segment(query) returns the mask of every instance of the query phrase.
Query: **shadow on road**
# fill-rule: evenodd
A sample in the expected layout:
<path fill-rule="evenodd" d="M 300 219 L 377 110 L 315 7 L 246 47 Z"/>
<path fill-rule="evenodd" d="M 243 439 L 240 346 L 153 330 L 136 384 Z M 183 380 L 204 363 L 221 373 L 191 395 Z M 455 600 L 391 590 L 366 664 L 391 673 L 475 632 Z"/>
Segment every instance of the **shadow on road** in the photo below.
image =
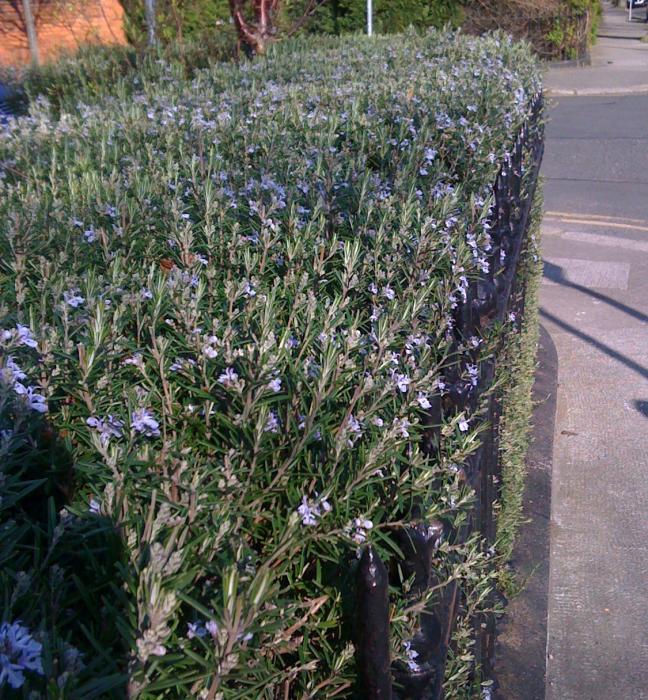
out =
<path fill-rule="evenodd" d="M 641 365 L 630 358 L 617 351 L 588 334 L 587 334 L 550 313 L 541 307 L 540 312 L 542 316 L 564 330 L 586 342 L 605 354 L 628 367 L 644 378 L 648 379 L 648 368 Z"/>
<path fill-rule="evenodd" d="M 637 411 L 641 413 L 644 417 L 648 418 L 648 401 L 639 400 L 635 400 L 633 403 Z"/>
<path fill-rule="evenodd" d="M 597 339 L 555 316 L 541 307 L 540 312 L 542 316 L 564 330 L 591 345 L 615 360 L 623 364 L 644 378 L 648 378 L 648 368 L 640 364 Z M 596 291 L 579 284 L 570 281 L 565 277 L 563 268 L 544 260 L 544 277 L 558 284 L 575 289 L 607 304 L 620 311 L 629 315 L 643 323 L 648 322 L 648 315 Z M 648 401 L 634 400 L 634 408 L 644 416 L 648 418 Z"/>
<path fill-rule="evenodd" d="M 648 315 L 640 311 L 585 286 L 570 281 L 564 276 L 563 268 L 547 261 L 544 261 L 544 277 L 553 282 L 579 291 L 607 304 L 620 311 L 629 315 L 642 322 L 648 322 Z"/>

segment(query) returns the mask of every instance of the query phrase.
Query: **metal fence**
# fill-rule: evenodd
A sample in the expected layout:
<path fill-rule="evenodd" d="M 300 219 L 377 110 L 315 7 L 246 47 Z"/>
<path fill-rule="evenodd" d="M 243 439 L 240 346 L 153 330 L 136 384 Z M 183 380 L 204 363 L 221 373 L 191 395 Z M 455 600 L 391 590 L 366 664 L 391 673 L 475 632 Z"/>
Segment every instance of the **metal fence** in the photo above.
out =
<path fill-rule="evenodd" d="M 368 546 L 362 553 L 357 574 L 356 651 L 360 686 L 366 700 L 441 700 L 444 696 L 443 682 L 447 655 L 455 622 L 462 606 L 462 592 L 456 580 L 443 587 L 433 606 L 421 615 L 419 630 L 410 643 L 417 654 L 416 672 L 393 665 L 390 658 L 389 631 L 388 570 L 374 549 Z M 490 323 L 503 320 L 512 312 L 521 319 L 524 311 L 524 280 L 517 275 L 522 250 L 526 244 L 530 215 L 544 146 L 543 98 L 540 94 L 534 102 L 531 117 L 521 130 L 512 151 L 501 168 L 494 186 L 495 203 L 490 224 L 493 243 L 489 271 L 471 284 L 465 302 L 456 309 L 454 339 L 456 346 Z M 414 577 L 413 592 L 419 595 L 440 583 L 433 564 L 434 555 L 442 537 L 459 544 L 475 532 L 480 533 L 486 549 L 494 543 L 496 524 L 492 508 L 499 495 L 501 468 L 499 453 L 499 428 L 500 406 L 496 393 L 491 391 L 498 357 L 481 362 L 477 387 L 461 379 L 461 366 L 454 377 L 446 377 L 447 393 L 431 406 L 423 439 L 423 448 L 432 459 L 440 448 L 442 415 L 475 408 L 480 397 L 486 397 L 487 406 L 481 447 L 461 466 L 462 476 L 475 492 L 473 513 L 461 530 L 449 532 L 441 521 L 425 522 L 415 513 L 411 514 L 412 524 L 395 535 L 404 557 L 399 564 L 406 577 Z M 487 675 L 491 667 L 494 649 L 495 617 L 491 613 L 475 621 L 477 661 Z"/>

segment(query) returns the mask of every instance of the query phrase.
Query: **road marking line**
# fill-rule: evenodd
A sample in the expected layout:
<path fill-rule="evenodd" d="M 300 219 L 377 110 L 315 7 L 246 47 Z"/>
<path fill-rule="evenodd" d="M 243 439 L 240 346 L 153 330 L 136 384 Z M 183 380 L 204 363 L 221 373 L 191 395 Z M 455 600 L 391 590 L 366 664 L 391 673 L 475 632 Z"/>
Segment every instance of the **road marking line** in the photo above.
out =
<path fill-rule="evenodd" d="M 611 221 L 596 221 L 589 219 L 567 218 L 563 218 L 561 221 L 568 224 L 581 224 L 591 226 L 596 226 L 610 228 L 614 228 L 637 231 L 648 232 L 648 226 L 642 226 L 635 224 L 616 223 Z"/>
<path fill-rule="evenodd" d="M 635 223 L 648 225 L 648 220 L 628 218 L 629 217 L 622 217 L 601 215 L 584 213 L 553 211 L 545 211 L 544 214 L 549 217 L 586 219 L 609 221 L 616 222 Z"/>

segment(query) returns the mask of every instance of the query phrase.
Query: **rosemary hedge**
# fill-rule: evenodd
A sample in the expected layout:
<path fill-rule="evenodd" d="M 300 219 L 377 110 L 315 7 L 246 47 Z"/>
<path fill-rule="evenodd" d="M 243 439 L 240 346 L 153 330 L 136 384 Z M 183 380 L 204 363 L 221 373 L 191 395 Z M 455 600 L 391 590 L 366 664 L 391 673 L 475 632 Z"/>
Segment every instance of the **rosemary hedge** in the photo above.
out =
<path fill-rule="evenodd" d="M 171 65 L 116 81 L 113 96 L 60 113 L 41 101 L 0 135 L 0 467 L 0 589 L 4 606 L 0 626 L 0 684 L 3 696 L 69 698 L 356 698 L 353 635 L 353 576 L 360 548 L 370 541 L 385 560 L 399 560 L 392 532 L 415 516 L 458 529 L 470 513 L 472 497 L 457 469 L 479 444 L 480 414 L 444 414 L 437 459 L 426 458 L 421 448 L 422 421 L 451 368 L 465 367 L 465 380 L 475 380 L 477 357 L 489 357 L 505 329 L 497 326 L 452 348 L 453 311 L 473 278 L 488 266 L 492 183 L 541 85 L 531 51 L 500 36 L 481 39 L 431 33 L 423 37 L 327 39 L 282 45 L 262 60 L 198 71 L 190 81 Z M 469 696 L 472 681 L 470 615 L 480 610 L 494 579 L 489 553 L 476 538 L 464 543 L 441 537 L 436 558 L 440 581 L 459 580 L 466 600 L 448 673 L 449 697 Z M 408 643 L 424 603 L 393 585 L 392 642 L 395 661 L 415 669 L 416 657 Z"/>

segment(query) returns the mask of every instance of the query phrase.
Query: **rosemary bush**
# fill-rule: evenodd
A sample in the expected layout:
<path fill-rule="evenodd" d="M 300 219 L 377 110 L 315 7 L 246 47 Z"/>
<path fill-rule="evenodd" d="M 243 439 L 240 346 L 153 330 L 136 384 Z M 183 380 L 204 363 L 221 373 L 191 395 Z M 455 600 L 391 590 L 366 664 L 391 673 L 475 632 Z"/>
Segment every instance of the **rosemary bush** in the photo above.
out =
<path fill-rule="evenodd" d="M 140 80 L 154 81 L 164 77 L 169 65 L 173 65 L 175 76 L 190 80 L 197 70 L 203 69 L 216 62 L 232 60 L 235 53 L 235 38 L 233 34 L 218 32 L 208 41 L 170 44 L 155 48 L 142 48 L 136 49 L 131 46 L 108 46 L 88 44 L 71 54 L 62 56 L 55 62 L 18 70 L 0 72 L 0 79 L 13 87 L 22 100 L 21 109 L 27 109 L 27 104 L 45 96 L 52 108 L 61 111 L 74 110 L 79 103 L 92 103 L 114 93 L 115 86 L 128 87 L 128 94 L 141 89 Z"/>
<path fill-rule="evenodd" d="M 154 81 L 145 75 L 118 77 L 112 95 L 59 113 L 42 100 L 0 135 L 0 410 L 2 482 L 0 554 L 3 619 L 0 642 L 14 665 L 0 671 L 3 691 L 61 698 L 324 698 L 357 696 L 353 655 L 353 576 L 359 550 L 370 541 L 387 561 L 399 558 L 391 533 L 414 516 L 458 527 L 470 512 L 472 496 L 456 472 L 479 443 L 480 415 L 444 415 L 438 459 L 430 460 L 421 451 L 422 420 L 431 397 L 444 392 L 447 369 L 459 363 L 475 382 L 476 356 L 488 357 L 503 329 L 495 327 L 450 353 L 452 314 L 472 278 L 488 265 L 492 182 L 541 85 L 529 48 L 498 36 L 482 39 L 432 33 L 424 37 L 321 39 L 281 45 L 262 60 L 198 71 L 190 81 L 176 65 L 161 66 Z M 438 577 L 461 582 L 467 611 L 478 610 L 493 580 L 481 543 L 438 542 Z M 408 642 L 422 604 L 395 585 L 392 594 L 393 658 L 416 668 Z M 451 671 L 463 684 L 471 681 L 455 663 Z"/>

